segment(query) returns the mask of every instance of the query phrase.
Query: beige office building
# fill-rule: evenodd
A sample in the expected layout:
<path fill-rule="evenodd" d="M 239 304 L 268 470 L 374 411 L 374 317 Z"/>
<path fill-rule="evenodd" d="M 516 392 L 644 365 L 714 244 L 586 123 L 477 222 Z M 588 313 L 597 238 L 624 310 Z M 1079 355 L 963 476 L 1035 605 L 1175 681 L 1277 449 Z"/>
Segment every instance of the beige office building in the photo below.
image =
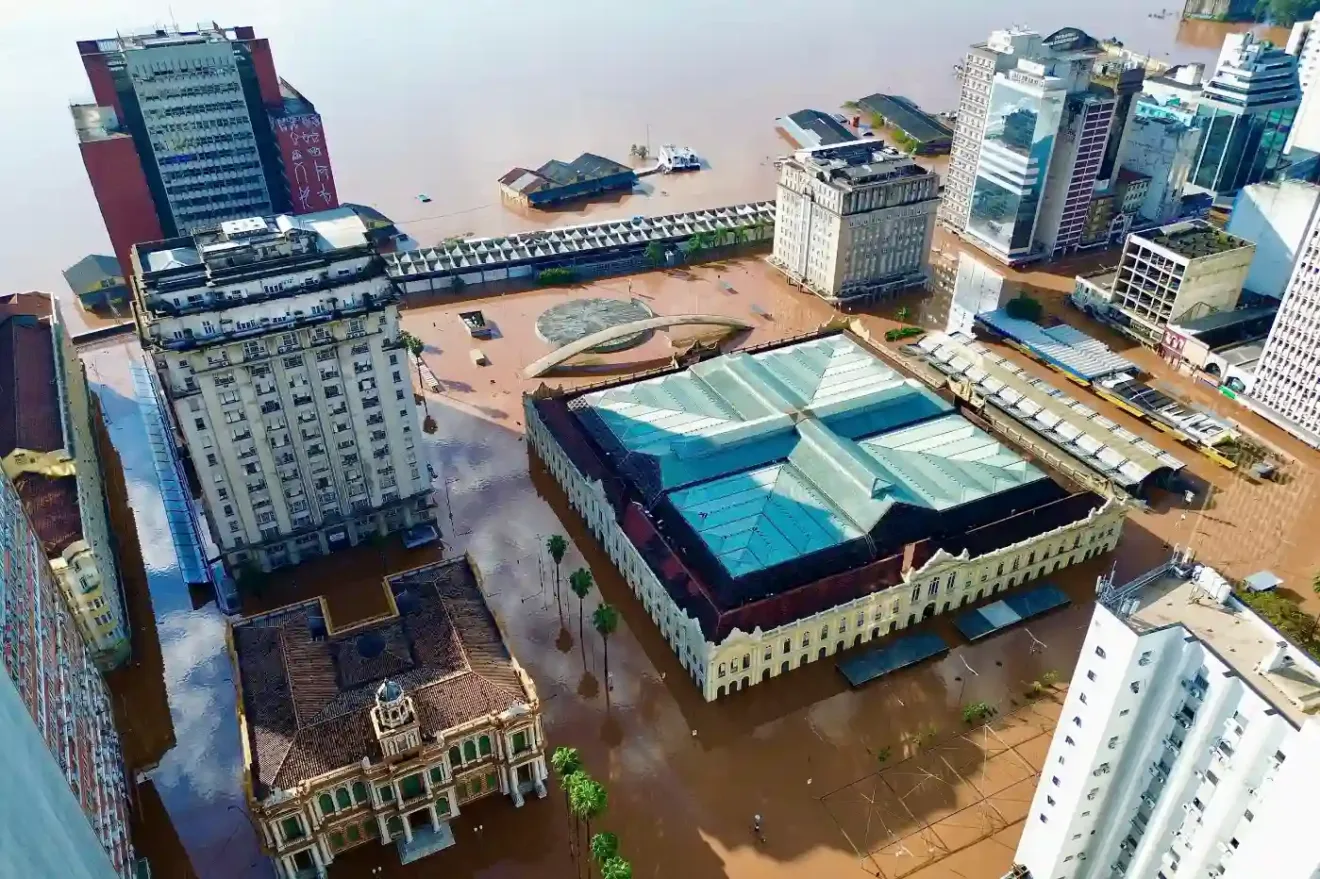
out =
<path fill-rule="evenodd" d="M 135 309 L 142 341 L 152 357 L 199 478 L 214 538 L 230 568 L 256 565 L 267 571 L 381 534 L 435 520 L 430 479 L 420 445 L 420 424 L 409 372 L 411 359 L 401 342 L 397 294 L 370 239 L 377 235 L 351 207 L 297 217 L 255 218 L 222 223 L 216 230 L 134 247 Z"/>

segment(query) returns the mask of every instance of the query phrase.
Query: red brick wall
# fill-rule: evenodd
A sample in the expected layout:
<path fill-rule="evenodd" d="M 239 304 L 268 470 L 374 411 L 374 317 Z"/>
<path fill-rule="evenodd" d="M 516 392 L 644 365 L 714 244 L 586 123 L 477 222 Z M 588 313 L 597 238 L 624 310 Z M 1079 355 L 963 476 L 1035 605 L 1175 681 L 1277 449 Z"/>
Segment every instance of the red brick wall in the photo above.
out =
<path fill-rule="evenodd" d="M 160 240 L 163 236 L 158 216 L 132 138 L 124 136 L 79 144 L 83 159 L 116 256 L 127 280 L 132 271 L 131 250 L 134 243 Z"/>

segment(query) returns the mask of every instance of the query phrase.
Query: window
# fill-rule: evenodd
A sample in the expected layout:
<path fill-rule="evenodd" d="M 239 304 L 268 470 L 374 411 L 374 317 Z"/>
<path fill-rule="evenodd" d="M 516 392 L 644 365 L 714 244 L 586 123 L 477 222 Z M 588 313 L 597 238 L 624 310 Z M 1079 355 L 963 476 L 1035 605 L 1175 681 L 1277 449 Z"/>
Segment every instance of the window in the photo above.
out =
<path fill-rule="evenodd" d="M 1095 647 L 1095 654 L 1102 659 L 1106 658 L 1106 654 L 1103 648 L 1099 646 Z"/>
<path fill-rule="evenodd" d="M 1108 749 L 1115 749 L 1119 741 L 1119 736 L 1114 736 L 1109 739 L 1107 745 Z"/>
<path fill-rule="evenodd" d="M 1135 681 L 1130 683 L 1130 689 L 1132 693 L 1136 694 L 1140 692 L 1141 682 L 1139 681 Z"/>
<path fill-rule="evenodd" d="M 463 761 L 458 746 L 452 746 L 448 751 L 448 757 L 451 767 L 461 765 Z"/>
<path fill-rule="evenodd" d="M 718 677 L 722 678 L 727 676 L 727 668 L 725 663 L 721 663 L 718 668 Z"/>
<path fill-rule="evenodd" d="M 1101 764 L 1093 773 L 1094 776 L 1098 777 L 1101 775 L 1110 773 L 1110 764 L 1106 762 Z"/>
<path fill-rule="evenodd" d="M 1047 823 L 1048 819 L 1044 813 L 1040 813 L 1039 817 L 1040 823 Z"/>
<path fill-rule="evenodd" d="M 1075 716 L 1072 721 L 1076 727 L 1081 727 L 1082 723 L 1080 716 Z"/>
<path fill-rule="evenodd" d="M 1063 765 L 1065 764 L 1066 760 L 1064 755 L 1060 755 L 1057 759 L 1058 764 Z"/>
<path fill-rule="evenodd" d="M 527 731 L 519 731 L 512 736 L 512 743 L 513 753 L 518 754 L 526 750 L 530 747 L 528 740 Z"/>
<path fill-rule="evenodd" d="M 463 748 L 464 762 L 475 761 L 477 758 L 477 751 L 475 743 L 471 740 L 469 740 L 463 743 Z"/>
<path fill-rule="evenodd" d="M 1097 678 L 1094 671 L 1088 671 L 1086 675 L 1087 679 L 1092 682 L 1096 682 Z"/>
<path fill-rule="evenodd" d="M 194 419 L 195 427 L 198 430 L 206 430 L 205 420 L 199 417 Z"/>
<path fill-rule="evenodd" d="M 400 836 L 404 833 L 402 819 L 398 816 L 392 816 L 387 821 L 387 832 L 390 838 Z"/>
<path fill-rule="evenodd" d="M 1125 717 L 1130 713 L 1130 709 L 1122 709 L 1119 714 L 1120 717 Z"/>
<path fill-rule="evenodd" d="M 345 836 L 336 830 L 329 835 L 329 839 L 332 850 L 338 851 L 344 847 L 345 843 Z"/>
<path fill-rule="evenodd" d="M 785 639 L 783 645 L 783 653 L 787 654 L 791 652 L 791 639 Z"/>
<path fill-rule="evenodd" d="M 1046 799 L 1048 806 L 1052 806 L 1056 805 L 1056 802 L 1052 796 L 1047 795 Z"/>
<path fill-rule="evenodd" d="M 443 795 L 436 800 L 436 809 L 438 814 L 443 815 L 448 815 L 450 812 L 450 804 L 447 796 Z"/>
<path fill-rule="evenodd" d="M 331 815 L 335 811 L 335 807 L 333 799 L 329 793 L 321 793 L 318 797 L 318 807 L 323 815 Z"/>
<path fill-rule="evenodd" d="M 1143 666 L 1149 665 L 1152 660 L 1152 651 L 1146 651 L 1141 654 L 1138 665 Z"/>
<path fill-rule="evenodd" d="M 352 790 L 354 801 L 359 804 L 365 803 L 368 799 L 366 785 L 360 781 L 355 781 L 352 786 Z"/>
<path fill-rule="evenodd" d="M 290 816 L 282 820 L 280 826 L 283 837 L 285 841 L 291 841 L 301 838 L 304 834 L 301 821 L 297 816 Z"/>
<path fill-rule="evenodd" d="M 1073 740 L 1071 736 L 1065 736 L 1065 743 L 1070 746 L 1075 745 L 1075 741 Z"/>
<path fill-rule="evenodd" d="M 490 737 L 487 735 L 482 735 L 479 740 L 479 753 L 483 756 L 490 756 L 492 752 L 492 746 Z"/>
<path fill-rule="evenodd" d="M 389 803 L 394 801 L 394 788 L 390 785 L 384 785 L 377 788 L 379 799 L 383 802 Z"/>
<path fill-rule="evenodd" d="M 486 789 L 489 791 L 495 791 L 498 787 L 498 782 L 496 773 L 493 771 L 487 773 L 485 777 Z"/>
<path fill-rule="evenodd" d="M 352 800 L 348 788 L 342 787 L 337 790 L 335 795 L 338 809 L 347 809 L 352 807 Z"/>
<path fill-rule="evenodd" d="M 1087 800 L 1094 800 L 1098 795 L 1100 789 L 1097 787 L 1090 790 L 1087 795 Z"/>
<path fill-rule="evenodd" d="M 1060 786 L 1060 780 L 1057 776 L 1053 776 L 1051 781 L 1054 786 Z"/>
<path fill-rule="evenodd" d="M 1087 704 L 1087 695 L 1083 692 L 1079 692 L 1079 699 L 1082 704 Z"/>
<path fill-rule="evenodd" d="M 410 800 L 425 794 L 425 787 L 422 775 L 420 773 L 416 773 L 403 778 L 400 783 L 400 789 L 401 795 L 404 800 Z"/>

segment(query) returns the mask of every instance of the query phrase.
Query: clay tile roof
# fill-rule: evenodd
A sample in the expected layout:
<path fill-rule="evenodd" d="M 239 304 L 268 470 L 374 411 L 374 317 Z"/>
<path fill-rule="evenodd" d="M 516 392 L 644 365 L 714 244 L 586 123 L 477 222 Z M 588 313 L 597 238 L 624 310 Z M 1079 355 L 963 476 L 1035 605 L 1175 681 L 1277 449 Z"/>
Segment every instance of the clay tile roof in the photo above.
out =
<path fill-rule="evenodd" d="M 510 654 L 466 557 L 421 567 L 389 578 L 389 586 L 396 597 L 408 594 L 396 617 L 341 635 L 313 636 L 322 609 L 318 600 L 309 601 L 235 623 L 233 633 L 251 753 L 254 794 L 261 799 L 273 788 L 290 789 L 304 780 L 359 762 L 364 756 L 376 761 L 382 758 L 369 717 L 376 689 L 386 677 L 397 682 L 412 697 L 425 736 L 531 701 L 514 668 Z"/>

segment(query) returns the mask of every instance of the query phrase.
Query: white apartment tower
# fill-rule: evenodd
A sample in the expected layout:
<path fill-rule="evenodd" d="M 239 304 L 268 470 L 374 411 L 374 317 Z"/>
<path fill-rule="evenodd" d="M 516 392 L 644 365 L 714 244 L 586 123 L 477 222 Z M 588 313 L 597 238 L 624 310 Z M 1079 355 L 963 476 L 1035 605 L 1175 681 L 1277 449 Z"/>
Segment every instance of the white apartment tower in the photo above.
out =
<path fill-rule="evenodd" d="M 1316 357 L 1320 348 L 1320 230 L 1317 223 L 1318 212 L 1313 211 L 1307 225 L 1278 316 L 1271 330 L 1257 368 L 1249 405 L 1312 446 L 1320 447 L 1320 360 Z"/>
<path fill-rule="evenodd" d="M 988 111 L 991 91 L 995 75 L 1015 67 L 1019 58 L 1031 56 L 1039 52 L 1040 35 L 1034 31 L 1015 28 L 993 32 L 985 43 L 972 46 L 964 60 L 961 70 L 961 90 L 954 136 L 943 197 L 938 214 L 940 221 L 960 232 L 967 224 Z"/>
<path fill-rule="evenodd" d="M 1229 584 L 1214 571 L 1177 559 L 1121 587 L 1101 579 L 1100 595 L 1020 839 L 1013 876 L 1035 879 L 1313 879 L 1320 867 L 1320 837 L 1310 825 L 1309 803 L 1320 771 L 1320 720 L 1306 716 L 1320 701 L 1320 667 L 1232 597 Z"/>
<path fill-rule="evenodd" d="M 771 261 L 787 276 L 833 304 L 871 301 L 926 283 L 939 193 L 938 176 L 901 153 L 867 140 L 839 145 L 802 150 L 780 161 L 774 245 Z"/>
<path fill-rule="evenodd" d="M 210 231 L 134 247 L 135 309 L 142 341 L 150 353 L 198 475 L 215 540 L 230 567 L 256 564 L 267 570 L 435 518 L 428 471 L 420 445 L 418 411 L 409 374 L 409 355 L 401 344 L 396 292 L 384 274 L 382 258 L 369 242 L 367 226 L 353 209 L 345 207 L 315 214 L 229 221 Z"/>
<path fill-rule="evenodd" d="M 1320 12 L 1313 19 L 1294 23 L 1286 48 L 1287 53 L 1297 58 L 1299 83 L 1302 91 L 1301 103 L 1287 142 L 1287 150 L 1291 151 L 1295 147 L 1320 153 L 1320 91 L 1313 87 L 1320 77 Z"/>

